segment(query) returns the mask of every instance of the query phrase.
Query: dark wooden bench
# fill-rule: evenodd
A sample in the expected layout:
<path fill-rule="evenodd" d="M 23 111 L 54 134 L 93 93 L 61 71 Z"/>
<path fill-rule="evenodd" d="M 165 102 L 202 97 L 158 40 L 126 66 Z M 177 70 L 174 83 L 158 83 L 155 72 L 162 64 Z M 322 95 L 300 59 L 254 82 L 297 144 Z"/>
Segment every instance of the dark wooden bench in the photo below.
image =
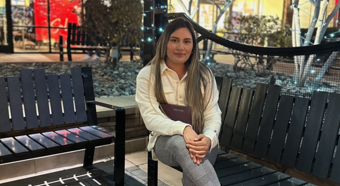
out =
<path fill-rule="evenodd" d="M 313 181 L 320 185 L 340 185 L 340 150 L 339 135 L 340 113 L 339 108 L 340 94 L 321 92 L 314 92 L 311 99 L 281 95 L 281 87 L 273 85 L 258 84 L 255 90 L 232 87 L 232 80 L 216 77 L 217 82 L 220 92 L 219 105 L 222 111 L 222 125 L 219 140 L 221 146 L 225 147 L 226 151 L 231 150 L 239 155 L 246 155 L 246 160 L 229 153 L 220 152 L 214 166 L 220 181 L 222 185 L 272 185 L 290 185 L 313 185 L 305 183 Z M 157 185 L 157 163 L 151 159 L 151 153 L 149 153 L 148 166 L 148 185 Z M 294 178 L 284 173 L 286 170 L 294 171 L 299 178 L 303 177 L 305 180 Z M 260 164 L 270 165 L 278 170 L 283 170 L 280 172 Z"/>
<path fill-rule="evenodd" d="M 53 75 L 46 75 L 44 69 L 23 69 L 20 73 L 20 77 L 0 77 L 0 164 L 26 159 L 39 157 L 81 149 L 85 149 L 83 165 L 86 169 L 91 170 L 93 162 L 95 147 L 115 142 L 114 177 L 111 178 L 118 185 L 124 185 L 125 139 L 125 109 L 102 103 L 95 101 L 92 78 L 91 68 L 86 67 L 71 69 L 71 74 Z M 116 136 L 108 134 L 101 128 L 97 126 L 96 104 L 102 106 L 113 109 L 116 114 Z"/>
<path fill-rule="evenodd" d="M 96 45 L 88 34 L 88 33 L 82 30 L 80 26 L 76 26 L 76 23 L 68 23 L 67 42 L 65 46 L 63 43 L 63 36 L 60 35 L 59 44 L 60 50 L 59 55 L 60 53 L 60 61 L 64 61 L 63 55 L 64 53 L 64 49 L 65 47 L 67 51 L 68 61 L 72 61 L 72 54 L 71 56 L 72 51 L 74 51 L 78 50 L 85 52 L 85 50 L 95 50 L 106 51 L 108 48 L 105 43 L 100 41 L 102 39 L 98 39 L 97 43 Z"/>
<path fill-rule="evenodd" d="M 60 56 L 60 61 L 64 61 L 64 49 L 65 47 L 67 51 L 68 61 L 72 61 L 72 51 L 77 50 L 83 51 L 88 50 L 98 50 L 106 52 L 109 49 L 106 42 L 99 38 L 96 40 L 98 40 L 96 46 L 95 44 L 91 38 L 85 31 L 81 30 L 81 27 L 76 25 L 75 23 L 69 23 L 68 26 L 67 42 L 65 46 L 63 43 L 63 36 L 60 36 L 59 40 Z M 120 49 L 122 51 L 129 51 L 130 53 L 130 60 L 133 60 L 133 56 L 135 51 L 132 45 L 128 44 L 124 44 Z M 113 44 L 114 47 L 117 44 Z M 84 52 L 80 52 L 80 54 L 82 53 Z"/>

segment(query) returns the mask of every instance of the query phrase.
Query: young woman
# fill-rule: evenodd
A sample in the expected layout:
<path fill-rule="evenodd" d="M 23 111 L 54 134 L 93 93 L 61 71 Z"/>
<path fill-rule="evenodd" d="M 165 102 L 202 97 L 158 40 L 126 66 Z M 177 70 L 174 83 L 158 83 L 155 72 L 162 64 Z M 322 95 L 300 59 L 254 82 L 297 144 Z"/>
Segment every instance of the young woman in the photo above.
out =
<path fill-rule="evenodd" d="M 158 43 L 155 57 L 140 72 L 137 77 L 136 99 L 141 115 L 146 126 L 151 133 L 149 137 L 148 150 L 153 152 L 153 157 L 170 166 L 181 166 L 183 170 L 183 177 L 182 182 L 184 186 L 193 185 L 199 186 L 208 185 L 220 185 L 213 166 L 217 156 L 218 142 L 218 138 L 221 122 L 221 112 L 218 105 L 218 93 L 215 80 L 210 70 L 198 60 L 198 49 L 194 31 L 190 22 L 182 18 L 178 18 L 169 23 L 162 34 Z M 192 115 L 192 125 L 178 121 L 173 121 L 163 114 L 159 106 L 163 103 L 186 106 L 190 107 Z"/>

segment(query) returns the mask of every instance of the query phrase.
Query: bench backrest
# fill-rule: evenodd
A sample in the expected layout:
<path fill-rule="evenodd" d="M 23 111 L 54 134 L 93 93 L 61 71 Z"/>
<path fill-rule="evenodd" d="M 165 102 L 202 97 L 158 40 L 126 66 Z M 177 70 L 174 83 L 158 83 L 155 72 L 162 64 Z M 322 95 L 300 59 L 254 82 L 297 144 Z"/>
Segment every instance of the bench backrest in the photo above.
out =
<path fill-rule="evenodd" d="M 222 126 L 220 134 L 220 143 L 221 145 L 239 152 L 251 155 L 301 171 L 312 174 L 321 178 L 328 179 L 333 182 L 340 184 L 340 146 L 339 135 L 340 113 L 338 106 L 340 102 L 340 94 L 321 92 L 314 92 L 311 99 L 281 95 L 281 87 L 273 85 L 258 84 L 255 90 L 232 87 L 232 80 L 218 77 L 216 78 L 220 94 L 219 104 L 222 111 Z"/>
<path fill-rule="evenodd" d="M 12 131 L 24 131 L 48 127 L 60 127 L 60 125 L 88 122 L 91 126 L 97 124 L 95 108 L 86 102 L 94 100 L 92 80 L 91 68 L 72 68 L 71 74 L 51 75 L 46 75 L 44 69 L 22 69 L 20 73 L 20 77 L 0 77 L 0 137 L 8 136 Z"/>
<path fill-rule="evenodd" d="M 96 44 L 93 40 L 89 34 L 83 30 L 82 29 L 81 27 L 76 25 L 76 23 L 68 23 L 68 27 L 67 44 L 70 45 L 74 45 L 91 46 L 95 46 L 93 45 L 100 46 L 104 46 L 104 41 L 98 37 L 95 38 L 96 42 Z"/>

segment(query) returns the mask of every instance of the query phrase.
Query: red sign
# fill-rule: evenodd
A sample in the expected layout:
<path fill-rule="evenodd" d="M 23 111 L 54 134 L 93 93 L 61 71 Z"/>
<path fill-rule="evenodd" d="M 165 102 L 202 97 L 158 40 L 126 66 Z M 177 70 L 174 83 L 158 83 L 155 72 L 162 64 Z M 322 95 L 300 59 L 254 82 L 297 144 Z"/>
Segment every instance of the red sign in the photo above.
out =
<path fill-rule="evenodd" d="M 51 36 L 52 46 L 55 41 L 59 41 L 59 36 L 62 35 L 65 41 L 67 38 L 67 29 L 68 23 L 75 23 L 80 26 L 81 22 L 82 0 L 50 0 L 50 16 L 51 32 Z M 48 27 L 47 6 L 47 0 L 34 0 L 35 24 L 37 27 L 41 26 Z M 49 37 L 48 32 L 48 28 L 36 28 L 36 41 L 48 41 Z M 54 27 L 63 27 L 61 28 L 52 28 Z"/>

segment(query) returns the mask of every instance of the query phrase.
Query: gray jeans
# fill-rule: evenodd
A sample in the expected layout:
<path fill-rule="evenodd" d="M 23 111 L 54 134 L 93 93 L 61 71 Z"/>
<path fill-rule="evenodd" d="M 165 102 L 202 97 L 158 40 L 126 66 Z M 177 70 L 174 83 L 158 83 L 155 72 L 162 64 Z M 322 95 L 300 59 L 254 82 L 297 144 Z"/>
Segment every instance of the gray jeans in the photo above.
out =
<path fill-rule="evenodd" d="M 219 186 L 220 184 L 217 176 L 213 166 L 216 159 L 218 150 L 217 146 L 213 148 L 211 152 L 205 157 L 200 165 L 194 163 L 189 154 L 189 150 L 187 149 L 185 141 L 182 135 L 175 135 L 173 136 L 160 136 L 157 140 L 154 149 L 155 155 L 157 156 L 158 160 L 167 165 L 172 166 L 179 166 L 183 169 L 183 173 L 182 184 L 185 186 Z"/>

